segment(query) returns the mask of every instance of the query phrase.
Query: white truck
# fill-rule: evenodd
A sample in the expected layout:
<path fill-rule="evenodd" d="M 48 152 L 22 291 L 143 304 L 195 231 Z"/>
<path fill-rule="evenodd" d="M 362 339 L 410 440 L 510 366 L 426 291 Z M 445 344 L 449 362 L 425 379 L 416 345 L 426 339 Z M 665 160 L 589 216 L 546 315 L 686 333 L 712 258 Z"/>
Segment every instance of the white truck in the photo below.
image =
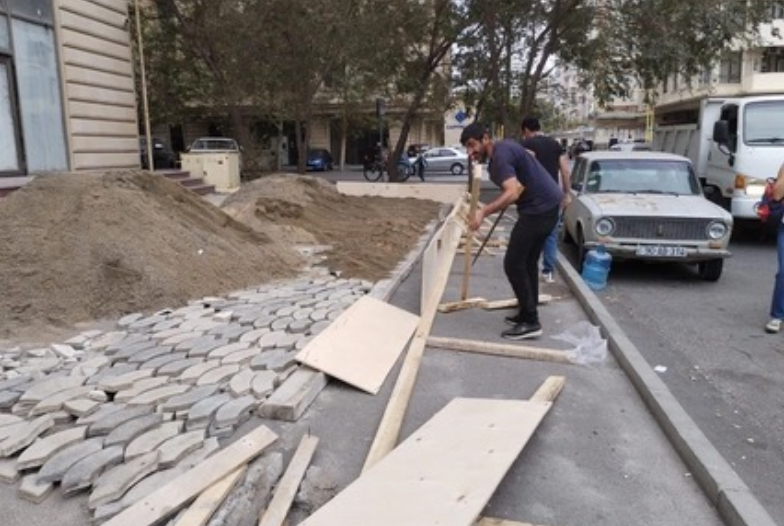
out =
<path fill-rule="evenodd" d="M 683 155 L 691 159 L 706 195 L 712 201 L 725 207 L 737 219 L 758 219 L 755 209 L 768 178 L 775 177 L 784 160 L 784 94 L 770 95 L 742 96 L 727 98 L 706 98 L 700 101 L 698 121 L 686 124 L 660 125 L 655 129 L 653 149 Z"/>

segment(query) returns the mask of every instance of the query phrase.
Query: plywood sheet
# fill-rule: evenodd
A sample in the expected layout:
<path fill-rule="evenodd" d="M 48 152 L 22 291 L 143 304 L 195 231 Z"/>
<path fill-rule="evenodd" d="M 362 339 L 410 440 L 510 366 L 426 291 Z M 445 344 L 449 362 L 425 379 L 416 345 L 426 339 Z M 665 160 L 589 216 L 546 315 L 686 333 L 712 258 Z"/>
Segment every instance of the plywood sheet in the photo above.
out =
<path fill-rule="evenodd" d="M 300 526 L 326 526 L 371 524 L 375 526 L 469 526 L 473 524 L 503 478 L 549 409 L 550 403 L 508 400 L 466 399 L 457 398 L 451 402 L 410 437 L 304 522 Z"/>
<path fill-rule="evenodd" d="M 375 196 L 393 198 L 411 198 L 427 200 L 451 204 L 465 193 L 465 184 L 424 183 L 377 183 L 350 181 L 339 181 L 335 187 L 341 194 L 353 196 Z"/>
<path fill-rule="evenodd" d="M 296 359 L 302 363 L 367 392 L 374 394 L 380 389 L 386 377 L 408 342 L 419 321 L 420 317 L 371 297 L 366 296 L 361 298 L 318 335 L 297 354 Z"/>

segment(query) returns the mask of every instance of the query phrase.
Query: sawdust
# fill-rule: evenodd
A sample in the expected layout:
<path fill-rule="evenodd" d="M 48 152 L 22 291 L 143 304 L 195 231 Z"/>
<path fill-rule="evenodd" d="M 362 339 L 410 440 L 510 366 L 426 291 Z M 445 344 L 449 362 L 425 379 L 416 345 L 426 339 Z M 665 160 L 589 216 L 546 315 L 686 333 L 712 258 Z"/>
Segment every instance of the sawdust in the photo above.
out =
<path fill-rule="evenodd" d="M 244 185 L 241 190 L 227 199 L 222 206 L 224 211 L 237 220 L 274 239 L 286 239 L 292 243 L 325 245 L 329 247 L 323 265 L 340 272 L 342 276 L 376 281 L 387 277 L 412 249 L 423 234 L 427 224 L 437 218 L 440 205 L 436 202 L 420 200 L 346 196 L 337 192 L 334 185 L 320 178 L 287 174 L 279 174 L 263 178 Z"/>
<path fill-rule="evenodd" d="M 176 307 L 203 296 L 220 294 L 301 273 L 307 262 L 300 252 L 301 246 L 328 245 L 321 264 L 342 275 L 375 281 L 386 277 L 414 247 L 428 224 L 438 216 L 438 203 L 409 199 L 351 197 L 340 195 L 332 184 L 319 178 L 288 175 L 269 176 L 247 184 L 225 202 L 222 210 L 172 181 L 140 171 L 41 176 L 0 202 L 0 338 L 9 338 L 127 314 Z"/>

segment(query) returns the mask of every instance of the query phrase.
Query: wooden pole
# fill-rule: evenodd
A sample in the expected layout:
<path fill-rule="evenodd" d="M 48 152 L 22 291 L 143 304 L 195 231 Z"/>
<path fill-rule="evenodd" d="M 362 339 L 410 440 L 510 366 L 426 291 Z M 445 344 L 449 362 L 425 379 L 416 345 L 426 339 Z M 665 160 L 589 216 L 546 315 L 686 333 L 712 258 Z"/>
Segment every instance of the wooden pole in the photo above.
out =
<path fill-rule="evenodd" d="M 466 241 L 464 247 L 464 260 L 463 279 L 461 287 L 461 300 L 464 301 L 468 298 L 468 291 L 470 274 L 472 263 L 472 252 L 474 237 L 472 233 L 466 236 Z M 472 165 L 471 195 L 468 213 L 468 221 L 470 222 L 473 218 L 477 209 L 478 205 L 481 182 L 482 166 L 478 163 Z"/>
<path fill-rule="evenodd" d="M 152 139 L 147 89 L 145 64 L 141 20 L 140 9 L 138 0 L 134 0 L 136 27 L 138 46 L 141 87 L 144 119 L 148 167 L 149 171 L 154 171 L 154 166 L 153 158 L 154 146 Z"/>

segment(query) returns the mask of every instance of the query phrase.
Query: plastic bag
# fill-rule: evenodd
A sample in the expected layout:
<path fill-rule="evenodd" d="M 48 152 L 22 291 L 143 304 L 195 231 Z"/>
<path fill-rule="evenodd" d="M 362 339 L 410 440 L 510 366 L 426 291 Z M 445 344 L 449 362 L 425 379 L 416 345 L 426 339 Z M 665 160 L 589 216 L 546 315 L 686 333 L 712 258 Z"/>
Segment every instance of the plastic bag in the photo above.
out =
<path fill-rule="evenodd" d="M 553 339 L 562 341 L 574 345 L 574 349 L 567 351 L 567 355 L 572 362 L 583 365 L 589 365 L 603 362 L 607 356 L 607 341 L 601 336 L 600 329 L 586 321 L 581 321 L 562 333 L 551 337 Z"/>

